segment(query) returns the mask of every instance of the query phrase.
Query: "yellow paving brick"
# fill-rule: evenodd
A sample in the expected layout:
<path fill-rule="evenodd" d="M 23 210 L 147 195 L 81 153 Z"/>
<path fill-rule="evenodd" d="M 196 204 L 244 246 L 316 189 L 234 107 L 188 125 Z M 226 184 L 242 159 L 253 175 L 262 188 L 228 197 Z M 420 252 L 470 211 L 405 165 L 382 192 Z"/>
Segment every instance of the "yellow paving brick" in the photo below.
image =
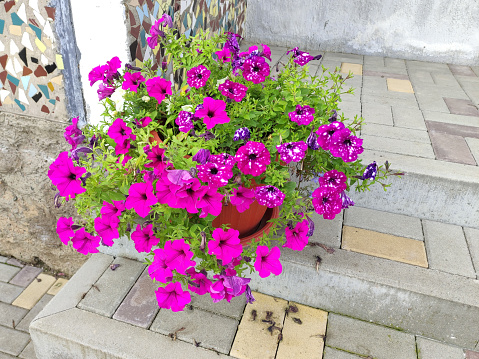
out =
<path fill-rule="evenodd" d="M 328 313 L 324 311 L 306 306 L 290 302 L 289 306 L 294 306 L 299 310 L 295 313 L 290 311 L 286 317 L 284 323 L 284 327 L 282 333 L 283 337 L 278 348 L 276 359 L 287 359 L 291 358 L 300 359 L 321 359 L 323 355 L 324 341 L 324 337 L 326 330 L 327 319 Z"/>
<path fill-rule="evenodd" d="M 411 82 L 408 80 L 404 80 L 389 78 L 387 78 L 387 86 L 389 91 L 401 92 L 408 93 L 414 93 Z"/>
<path fill-rule="evenodd" d="M 18 36 L 22 36 L 22 30 L 21 26 L 11 25 L 9 27 L 10 34 Z"/>
<path fill-rule="evenodd" d="M 60 278 L 56 280 L 56 281 L 48 291 L 47 294 L 54 295 L 56 295 L 64 286 L 68 281 L 69 280 L 62 278 Z"/>
<path fill-rule="evenodd" d="M 44 274 L 39 274 L 35 280 L 18 296 L 12 304 L 13 305 L 24 308 L 30 310 L 42 297 L 50 288 L 55 282 L 55 278 L 52 276 Z"/>
<path fill-rule="evenodd" d="M 230 353 L 231 356 L 241 359 L 274 359 L 277 350 L 278 336 L 280 332 L 278 329 L 274 329 L 272 334 L 268 329 L 272 324 L 263 322 L 262 320 L 272 320 L 278 328 L 282 328 L 287 301 L 262 294 L 254 292 L 253 295 L 256 301 L 251 304 L 247 304 Z M 256 317 L 253 321 L 253 310 L 256 311 Z M 268 313 L 266 312 L 271 312 L 270 317 L 267 319 Z"/>
<path fill-rule="evenodd" d="M 354 73 L 352 74 L 362 76 L 362 65 L 358 64 L 350 63 L 342 63 L 341 68 L 341 73 L 343 73 L 347 74 L 350 72 Z"/>
<path fill-rule="evenodd" d="M 382 233 L 348 226 L 344 226 L 343 231 L 342 248 L 348 250 L 410 264 L 427 268 L 428 265 L 424 242 L 416 240 Z"/>

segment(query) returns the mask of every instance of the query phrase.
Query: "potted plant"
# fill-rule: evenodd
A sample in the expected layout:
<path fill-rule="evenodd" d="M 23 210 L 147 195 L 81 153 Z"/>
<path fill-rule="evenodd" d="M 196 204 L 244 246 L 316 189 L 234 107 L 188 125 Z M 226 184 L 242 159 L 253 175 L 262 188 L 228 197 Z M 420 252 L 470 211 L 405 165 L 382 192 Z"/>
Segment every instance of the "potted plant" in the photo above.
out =
<path fill-rule="evenodd" d="M 78 212 L 79 221 L 62 217 L 58 220 L 57 231 L 61 240 L 84 254 L 97 252 L 100 244 L 111 245 L 121 236 L 126 236 L 134 242 L 137 251 L 151 254 L 148 260 L 150 277 L 161 284 L 156 293 L 160 307 L 181 311 L 190 300 L 190 291 L 203 295 L 208 293 L 214 302 L 245 294 L 249 302 L 254 300 L 248 285 L 248 272 L 257 271 L 260 277 L 281 274 L 280 251 L 270 243 L 274 238 L 293 250 L 303 250 L 315 228 L 309 215 L 313 210 L 330 220 L 343 209 L 354 204 L 346 193 L 354 184 L 357 191 L 363 191 L 392 172 L 373 163 L 365 167 L 357 157 L 362 151 L 362 140 L 355 136 L 363 119 L 348 120 L 336 113 L 341 94 L 352 90 L 342 91 L 345 79 L 336 71 L 329 73 L 324 69 L 319 77 L 308 77 L 307 63 L 319 59 L 297 49 L 288 51 L 290 60 L 273 70 L 269 64 L 271 53 L 267 45 L 253 46 L 243 53 L 239 48 L 237 35 L 229 33 L 211 36 L 206 32 L 190 38 L 176 33 L 167 14 L 152 26 L 148 43 L 152 49 L 163 47 L 167 61 L 161 69 L 171 68 L 183 80 L 173 84 L 162 71 L 154 72 L 150 61 L 140 68 L 127 65 L 123 70 L 117 57 L 91 71 L 89 78 L 92 86 L 99 81 L 98 95 L 105 108 L 101 124 L 78 128 L 76 118 L 66 130 L 65 137 L 72 149 L 59 154 L 47 173 L 58 190 L 55 205 L 72 199 Z M 225 214 L 242 215 L 249 211 L 257 215 L 256 219 L 235 219 Z M 314 183 L 316 188 L 310 193 L 305 183 Z M 248 225 L 238 231 L 237 224 Z"/>

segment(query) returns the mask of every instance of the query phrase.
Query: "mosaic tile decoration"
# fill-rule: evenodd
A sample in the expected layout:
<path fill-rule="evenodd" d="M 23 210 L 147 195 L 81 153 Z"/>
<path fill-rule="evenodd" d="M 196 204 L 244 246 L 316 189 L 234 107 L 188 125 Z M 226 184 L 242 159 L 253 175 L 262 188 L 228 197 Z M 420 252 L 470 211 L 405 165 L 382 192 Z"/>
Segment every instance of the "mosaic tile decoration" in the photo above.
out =
<path fill-rule="evenodd" d="M 10 1 L 0 1 L 0 12 L 2 13 L 0 21 L 0 109 L 19 113 L 45 117 L 59 116 L 66 113 L 63 88 L 63 59 L 55 50 L 57 43 L 53 32 L 55 16 L 55 8 L 47 6 L 47 1 L 40 0 Z"/>

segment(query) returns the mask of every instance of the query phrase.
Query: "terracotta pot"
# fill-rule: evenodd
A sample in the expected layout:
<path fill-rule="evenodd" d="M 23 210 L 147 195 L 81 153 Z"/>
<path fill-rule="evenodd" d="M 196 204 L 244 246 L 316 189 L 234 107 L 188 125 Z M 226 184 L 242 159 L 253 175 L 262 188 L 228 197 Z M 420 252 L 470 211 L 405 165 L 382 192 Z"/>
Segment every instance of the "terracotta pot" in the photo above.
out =
<path fill-rule="evenodd" d="M 250 244 L 253 240 L 256 241 L 260 240 L 264 235 L 269 233 L 274 224 L 270 222 L 266 222 L 271 219 L 279 217 L 279 207 L 274 208 L 267 208 L 263 217 L 259 224 L 252 234 L 245 236 L 244 237 L 240 236 L 240 243 L 244 246 Z"/>

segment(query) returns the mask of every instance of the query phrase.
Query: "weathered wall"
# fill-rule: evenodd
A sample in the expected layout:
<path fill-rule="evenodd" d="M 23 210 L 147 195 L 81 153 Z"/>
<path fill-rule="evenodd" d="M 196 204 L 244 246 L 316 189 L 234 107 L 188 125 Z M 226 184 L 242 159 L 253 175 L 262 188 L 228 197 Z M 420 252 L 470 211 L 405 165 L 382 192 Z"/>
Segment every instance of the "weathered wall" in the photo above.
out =
<path fill-rule="evenodd" d="M 298 46 L 302 49 L 320 50 L 382 56 L 470 65 L 479 65 L 479 1 L 475 0 L 363 0 L 345 1 L 311 0 L 296 1 L 274 0 L 249 0 L 245 28 L 246 40 L 253 42 L 262 42 L 273 45 L 293 47 Z"/>

